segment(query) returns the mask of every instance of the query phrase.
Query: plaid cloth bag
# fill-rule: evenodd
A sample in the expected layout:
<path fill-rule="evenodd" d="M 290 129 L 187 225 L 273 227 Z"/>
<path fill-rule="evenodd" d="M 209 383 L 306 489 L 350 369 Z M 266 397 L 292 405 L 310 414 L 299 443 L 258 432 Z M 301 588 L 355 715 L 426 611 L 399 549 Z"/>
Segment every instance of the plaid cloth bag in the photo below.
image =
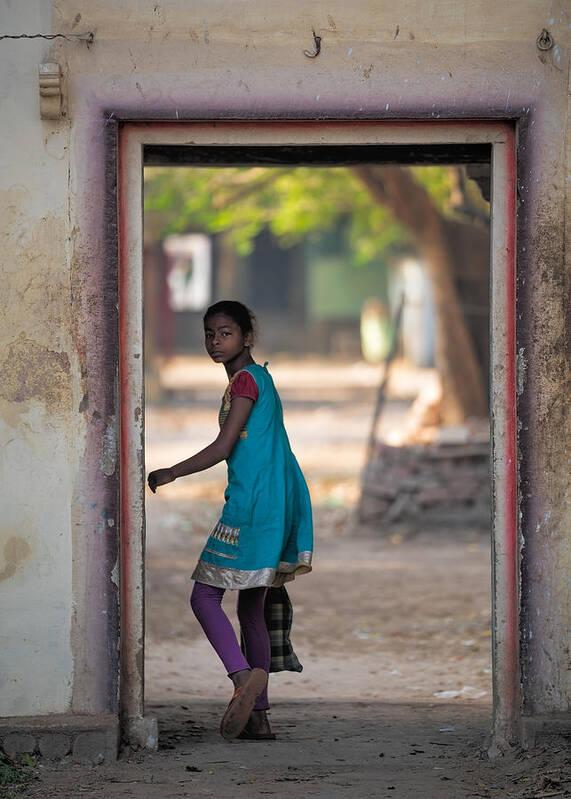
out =
<path fill-rule="evenodd" d="M 266 595 L 264 612 L 266 625 L 269 633 L 271 653 L 270 672 L 287 671 L 301 672 L 303 668 L 294 651 L 290 640 L 290 636 L 293 617 L 293 608 L 285 586 L 275 588 L 269 587 Z M 243 636 L 241 642 L 242 651 L 246 654 Z"/>

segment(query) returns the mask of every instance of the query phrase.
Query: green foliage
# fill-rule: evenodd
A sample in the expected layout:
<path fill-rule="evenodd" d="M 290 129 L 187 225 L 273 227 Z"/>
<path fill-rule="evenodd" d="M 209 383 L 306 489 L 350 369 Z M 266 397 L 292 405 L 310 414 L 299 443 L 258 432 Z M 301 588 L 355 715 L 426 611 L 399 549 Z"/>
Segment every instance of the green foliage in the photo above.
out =
<path fill-rule="evenodd" d="M 427 167 L 420 166 L 418 167 L 412 167 L 411 171 L 416 181 L 426 189 L 434 203 L 440 212 L 444 214 L 448 213 L 450 209 L 450 198 L 453 191 L 455 183 L 453 171 L 449 167 L 443 166 L 437 166 Z"/>
<path fill-rule="evenodd" d="M 0 752 L 0 786 L 5 786 L 26 783 L 35 778 L 35 771 L 36 763 L 33 757 L 28 754 L 22 754 L 13 759 L 9 758 L 4 752 Z"/>
<path fill-rule="evenodd" d="M 252 251 L 255 237 L 265 228 L 269 229 L 282 247 L 289 247 L 304 241 L 315 242 L 334 231 L 342 231 L 353 255 L 354 263 L 364 264 L 387 255 L 389 251 L 411 244 L 411 233 L 394 220 L 388 209 L 374 200 L 367 189 L 349 167 L 179 167 L 175 168 L 146 168 L 145 173 L 145 220 L 159 238 L 171 233 L 190 232 L 227 233 L 239 254 L 245 256 Z M 422 167 L 412 169 L 415 178 L 427 189 L 440 211 L 447 214 L 454 179 L 448 167 Z"/>

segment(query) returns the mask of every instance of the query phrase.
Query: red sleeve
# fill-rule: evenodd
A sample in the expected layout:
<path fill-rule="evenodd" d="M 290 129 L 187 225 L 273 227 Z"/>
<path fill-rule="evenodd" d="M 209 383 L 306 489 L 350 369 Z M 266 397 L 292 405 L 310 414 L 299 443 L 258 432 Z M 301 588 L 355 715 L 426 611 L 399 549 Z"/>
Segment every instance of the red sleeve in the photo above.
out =
<path fill-rule="evenodd" d="M 236 397 L 245 397 L 250 399 L 255 402 L 257 401 L 259 394 L 258 388 L 254 378 L 248 371 L 241 371 L 236 377 L 232 383 L 230 390 L 230 398 L 231 400 Z"/>

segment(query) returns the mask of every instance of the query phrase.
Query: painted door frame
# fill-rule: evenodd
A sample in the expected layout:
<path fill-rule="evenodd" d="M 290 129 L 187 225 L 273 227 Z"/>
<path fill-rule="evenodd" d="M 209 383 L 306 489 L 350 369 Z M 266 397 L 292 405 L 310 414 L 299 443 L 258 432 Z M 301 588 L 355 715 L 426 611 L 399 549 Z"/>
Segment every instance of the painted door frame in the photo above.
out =
<path fill-rule="evenodd" d="M 153 749 L 157 744 L 156 721 L 144 714 L 144 576 L 145 514 L 143 304 L 143 148 L 145 144 L 238 146 L 331 144 L 350 145 L 379 144 L 383 145 L 490 144 L 492 156 L 490 360 L 491 383 L 492 585 L 493 737 L 499 749 L 516 739 L 521 711 L 519 622 L 518 496 L 517 491 L 515 286 L 516 270 L 516 143 L 514 122 L 477 120 L 389 121 L 159 121 L 147 122 L 123 120 L 118 127 L 117 158 L 119 273 L 120 475 L 120 527 L 121 567 L 120 712 L 124 735 L 133 742 Z"/>

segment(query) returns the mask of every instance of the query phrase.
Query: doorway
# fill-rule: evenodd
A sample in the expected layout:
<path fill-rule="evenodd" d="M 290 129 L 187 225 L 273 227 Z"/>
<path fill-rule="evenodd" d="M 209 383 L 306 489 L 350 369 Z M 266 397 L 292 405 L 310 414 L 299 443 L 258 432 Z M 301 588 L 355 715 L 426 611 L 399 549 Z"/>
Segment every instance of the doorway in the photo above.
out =
<path fill-rule="evenodd" d="M 144 712 L 143 640 L 144 533 L 143 458 L 144 413 L 142 354 L 142 171 L 145 163 L 179 163 L 197 158 L 206 163 L 265 163 L 273 158 L 275 163 L 438 163 L 444 160 L 465 161 L 492 160 L 491 330 L 493 507 L 492 552 L 493 598 L 494 732 L 501 737 L 514 721 L 517 711 L 517 568 L 515 482 L 514 287 L 514 238 L 515 232 L 513 132 L 509 126 L 495 123 L 436 123 L 380 124 L 298 123 L 125 124 L 121 131 L 119 158 L 120 218 L 120 277 L 122 556 L 121 602 L 122 606 L 122 713 L 127 732 L 140 730 Z"/>

